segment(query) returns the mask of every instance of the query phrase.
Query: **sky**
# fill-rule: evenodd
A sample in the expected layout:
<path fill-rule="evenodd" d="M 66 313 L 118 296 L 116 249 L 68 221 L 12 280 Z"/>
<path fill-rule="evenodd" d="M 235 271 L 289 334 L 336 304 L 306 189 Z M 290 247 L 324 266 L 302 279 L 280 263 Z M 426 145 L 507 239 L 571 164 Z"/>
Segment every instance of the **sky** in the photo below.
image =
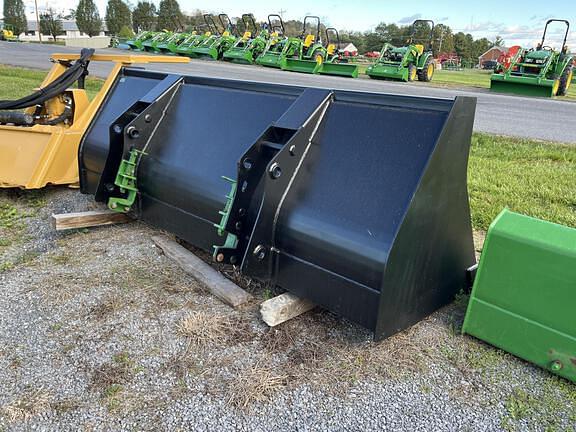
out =
<path fill-rule="evenodd" d="M 576 5 L 574 0 L 557 0 L 548 4 L 533 0 L 487 0 L 467 2 L 462 0 L 430 1 L 422 1 L 418 0 L 394 2 L 382 0 L 355 1 L 351 0 L 290 0 L 286 1 L 254 0 L 179 0 L 181 10 L 191 12 L 198 8 L 206 12 L 225 13 L 231 16 L 239 16 L 243 13 L 251 12 L 260 20 L 264 20 L 269 13 L 280 13 L 285 20 L 294 19 L 301 19 L 307 14 L 320 16 L 324 24 L 343 29 L 363 31 L 373 29 L 379 22 L 407 24 L 418 18 L 430 19 L 450 26 L 454 32 L 462 31 L 471 34 L 476 38 L 486 37 L 493 41 L 497 34 L 503 37 L 507 46 L 517 45 L 531 46 L 540 40 L 545 20 L 551 18 L 569 19 L 574 29 L 569 36 L 569 45 L 576 52 Z M 50 5 L 58 9 L 70 9 L 76 0 L 37 0 L 40 8 Z M 561 25 L 551 29 L 551 38 L 556 46 L 560 41 Z M 24 0 L 31 19 L 33 18 L 34 0 Z M 103 17 L 107 0 L 95 0 Z M 561 11 L 562 16 L 553 16 L 548 11 Z M 134 5 L 138 0 L 130 0 Z M 152 0 L 157 4 L 161 0 Z"/>

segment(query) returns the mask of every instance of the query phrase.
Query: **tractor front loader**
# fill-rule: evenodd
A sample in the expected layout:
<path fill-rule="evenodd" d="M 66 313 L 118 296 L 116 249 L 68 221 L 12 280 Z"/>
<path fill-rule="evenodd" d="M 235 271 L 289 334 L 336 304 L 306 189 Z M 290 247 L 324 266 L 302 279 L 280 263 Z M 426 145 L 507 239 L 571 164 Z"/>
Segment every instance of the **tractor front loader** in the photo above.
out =
<path fill-rule="evenodd" d="M 171 54 L 177 54 L 177 50 L 181 43 L 182 43 L 191 35 L 187 33 L 174 33 L 173 35 L 157 46 L 158 51 L 164 54 L 170 55 Z"/>
<path fill-rule="evenodd" d="M 223 55 L 223 60 L 238 63 L 253 64 L 258 56 L 263 53 L 270 35 L 269 29 L 259 29 L 252 14 L 243 14 L 242 19 L 245 30 L 242 37 L 238 38 L 231 48 L 226 51 Z"/>
<path fill-rule="evenodd" d="M 417 79 L 421 81 L 431 81 L 435 70 L 435 67 L 432 49 L 434 30 L 434 22 L 430 20 L 415 20 L 412 25 L 412 30 L 406 46 L 400 47 L 396 47 L 389 43 L 384 45 L 378 58 L 374 64 L 368 67 L 366 73 L 370 78 L 406 81 L 413 81 Z M 415 36 L 419 26 L 424 25 L 430 28 L 430 37 L 427 42 L 427 46 L 415 43 Z"/>
<path fill-rule="evenodd" d="M 326 48 L 323 45 L 321 37 L 321 25 L 320 18 L 316 16 L 306 16 L 303 22 L 303 27 L 301 35 L 297 38 L 289 38 L 284 48 L 283 59 L 280 66 L 284 70 L 305 73 L 318 73 L 327 56 Z"/>
<path fill-rule="evenodd" d="M 49 184 L 78 184 L 78 165 L 77 160 L 79 143 L 108 96 L 112 91 L 123 68 L 128 65 L 155 62 L 185 63 L 188 59 L 156 56 L 104 55 L 94 54 L 94 50 L 85 49 L 80 56 L 76 54 L 54 54 L 51 59 L 55 63 L 37 92 L 16 101 L 0 100 L 0 187 L 34 189 L 43 187 Z M 114 67 L 97 95 L 90 101 L 84 89 L 84 83 L 89 62 L 106 61 L 114 62 Z"/>
<path fill-rule="evenodd" d="M 233 33 L 236 32 L 236 28 L 232 24 L 229 18 L 226 14 L 220 14 L 218 18 L 221 25 L 222 31 L 220 32 L 212 17 L 210 16 L 212 23 L 211 27 L 215 29 L 216 33 L 212 34 L 191 50 L 193 56 L 197 58 L 212 60 L 220 60 L 225 52 L 234 44 L 237 38 Z"/>
<path fill-rule="evenodd" d="M 289 38 L 286 34 L 285 28 L 281 16 L 274 14 L 268 15 L 268 29 L 270 33 L 268 40 L 262 53 L 256 59 L 256 63 L 262 66 L 268 67 L 281 68 L 284 57 L 284 48 L 289 39 Z"/>
<path fill-rule="evenodd" d="M 535 49 L 520 49 L 511 50 L 499 61 L 491 78 L 491 90 L 500 92 L 531 96 L 553 97 L 566 95 L 573 79 L 574 57 L 568 51 L 566 43 L 570 26 L 567 20 L 550 19 L 546 23 L 541 41 Z M 546 37 L 549 24 L 556 22 L 564 24 L 566 28 L 561 49 L 557 50 L 547 45 Z"/>
<path fill-rule="evenodd" d="M 142 31 L 132 39 L 126 40 L 126 44 L 131 50 L 138 51 L 144 51 L 143 43 L 148 40 L 154 37 L 158 33 L 151 31 Z"/>
<path fill-rule="evenodd" d="M 207 39 L 218 32 L 217 28 L 211 15 L 205 13 L 204 17 L 205 25 L 197 30 L 192 32 L 187 38 L 180 43 L 176 50 L 177 55 L 185 56 L 193 58 L 198 57 L 194 54 L 193 50 Z"/>
<path fill-rule="evenodd" d="M 466 180 L 468 156 L 475 110 L 475 98 L 434 99 L 191 76 L 124 67 L 82 141 L 79 153 L 80 189 L 117 212 L 129 212 L 144 221 L 171 232 L 188 243 L 212 253 L 216 262 L 235 266 L 242 273 L 310 301 L 373 330 L 377 340 L 407 328 L 449 302 L 467 285 L 467 271 L 475 262 Z"/>
<path fill-rule="evenodd" d="M 359 72 L 359 65 L 351 63 L 344 57 L 340 49 L 341 43 L 338 30 L 334 28 L 326 28 L 326 58 L 317 72 L 323 75 L 332 75 L 356 78 Z"/>

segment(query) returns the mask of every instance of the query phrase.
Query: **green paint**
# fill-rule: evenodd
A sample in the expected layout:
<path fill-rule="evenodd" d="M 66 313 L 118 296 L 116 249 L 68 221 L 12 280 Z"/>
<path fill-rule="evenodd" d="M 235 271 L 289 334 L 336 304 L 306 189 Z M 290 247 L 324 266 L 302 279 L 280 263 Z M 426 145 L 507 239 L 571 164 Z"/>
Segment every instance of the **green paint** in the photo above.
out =
<path fill-rule="evenodd" d="M 136 168 L 141 156 L 147 154 L 137 149 L 132 149 L 128 160 L 124 159 L 121 163 L 115 180 L 115 185 L 119 187 L 121 193 L 126 194 L 125 197 L 110 197 L 108 203 L 108 207 L 112 210 L 124 213 L 130 211 L 135 201 L 138 192 L 137 185 Z"/>
<path fill-rule="evenodd" d="M 221 216 L 221 220 L 219 224 L 214 224 L 214 226 L 217 230 L 219 236 L 223 236 L 226 235 L 226 239 L 224 245 L 220 246 L 216 245 L 213 246 L 214 250 L 213 257 L 216 259 L 221 249 L 233 249 L 237 247 L 238 240 L 236 235 L 227 232 L 225 229 L 229 219 L 233 203 L 236 195 L 237 187 L 237 180 L 224 176 L 222 178 L 231 184 L 231 189 L 229 193 L 226 197 L 227 200 L 224 209 L 218 212 Z"/>
<path fill-rule="evenodd" d="M 489 228 L 462 330 L 467 333 L 568 379 L 576 382 L 576 314 L 573 309 L 576 302 L 576 229 L 571 228 L 511 212 L 504 209 Z"/>

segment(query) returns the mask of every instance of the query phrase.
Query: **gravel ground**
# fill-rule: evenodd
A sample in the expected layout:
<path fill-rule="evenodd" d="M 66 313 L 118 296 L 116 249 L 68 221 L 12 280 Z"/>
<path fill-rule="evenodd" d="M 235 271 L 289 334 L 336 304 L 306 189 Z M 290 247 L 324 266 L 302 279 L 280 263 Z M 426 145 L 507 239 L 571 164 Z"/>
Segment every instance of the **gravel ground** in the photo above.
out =
<path fill-rule="evenodd" d="M 0 423 L 0 430 L 244 430 L 248 431 L 433 430 L 576 430 L 576 386 L 471 338 L 459 335 L 467 298 L 462 298 L 410 329 L 375 345 L 367 331 L 319 309 L 270 330 L 259 320 L 258 305 L 270 291 L 253 283 L 248 287 L 257 299 L 239 312 L 227 307 L 204 291 L 160 253 L 150 239 L 158 231 L 139 223 L 56 234 L 50 225 L 50 213 L 96 208 L 89 198 L 69 189 L 54 188 L 38 193 L 0 191 Z"/>

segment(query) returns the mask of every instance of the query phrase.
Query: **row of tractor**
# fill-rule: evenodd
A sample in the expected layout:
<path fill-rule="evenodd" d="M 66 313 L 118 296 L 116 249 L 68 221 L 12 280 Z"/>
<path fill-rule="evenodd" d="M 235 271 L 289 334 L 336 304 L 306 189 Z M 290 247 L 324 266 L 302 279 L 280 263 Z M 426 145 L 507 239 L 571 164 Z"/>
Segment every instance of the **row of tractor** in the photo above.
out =
<path fill-rule="evenodd" d="M 361 67 L 357 61 L 342 50 L 342 45 L 338 31 L 334 28 L 322 26 L 320 18 L 316 16 L 305 16 L 301 33 L 295 36 L 288 35 L 281 17 L 275 14 L 269 15 L 266 23 L 258 25 L 252 14 L 243 14 L 240 21 L 235 25 L 225 13 L 216 16 L 204 14 L 204 31 L 196 30 L 189 33 L 156 32 L 148 31 L 141 32 L 134 38 L 119 45 L 119 47 L 139 51 L 186 56 L 192 58 L 228 61 L 238 63 L 253 64 L 301 73 L 332 75 L 357 78 Z M 415 20 L 412 26 L 412 31 L 405 47 L 396 47 L 388 43 L 384 45 L 377 60 L 367 68 L 366 73 L 369 77 L 407 81 L 419 80 L 430 81 L 434 73 L 434 61 L 432 53 L 432 45 L 434 22 L 427 20 Z M 420 26 L 427 26 L 430 30 L 430 37 L 425 44 L 416 43 L 415 36 Z M 244 29 L 243 33 L 238 32 L 240 27 Z"/>
<path fill-rule="evenodd" d="M 252 14 L 244 14 L 236 24 L 225 14 L 215 16 L 205 13 L 203 30 L 181 33 L 144 31 L 119 46 L 126 49 L 248 64 L 253 64 L 301 73 L 332 75 L 356 78 L 360 71 L 360 64 L 355 57 L 343 51 L 339 33 L 335 28 L 323 27 L 319 18 L 315 16 L 305 16 L 301 33 L 295 36 L 287 35 L 281 16 L 270 14 L 266 23 L 258 24 Z M 498 59 L 491 80 L 491 89 L 500 92 L 534 96 L 565 96 L 573 80 L 574 58 L 568 51 L 567 42 L 569 27 L 569 21 L 552 19 L 547 21 L 541 41 L 536 48 L 511 47 Z M 434 21 L 418 19 L 414 21 L 405 45 L 400 47 L 385 43 L 376 59 L 367 64 L 365 74 L 371 78 L 406 81 L 431 81 L 435 72 L 436 64 L 433 54 Z M 553 49 L 547 39 L 548 26 L 554 22 L 566 26 L 561 49 Z M 245 30 L 241 34 L 239 28 Z"/>

